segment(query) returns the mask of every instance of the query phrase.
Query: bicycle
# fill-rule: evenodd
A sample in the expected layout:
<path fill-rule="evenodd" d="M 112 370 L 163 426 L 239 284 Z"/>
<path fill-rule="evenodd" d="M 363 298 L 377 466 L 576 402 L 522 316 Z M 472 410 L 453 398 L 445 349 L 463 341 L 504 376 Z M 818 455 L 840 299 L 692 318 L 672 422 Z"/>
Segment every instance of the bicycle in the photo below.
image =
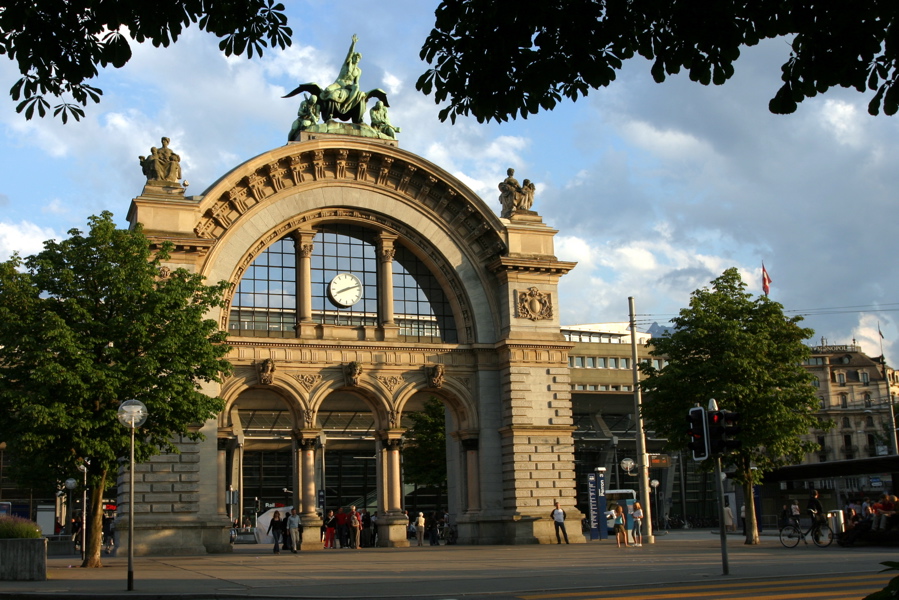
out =
<path fill-rule="evenodd" d="M 807 531 L 803 532 L 799 524 L 797 519 L 781 528 L 779 536 L 781 544 L 788 548 L 792 548 L 798 545 L 800 538 L 807 546 L 807 541 L 805 536 L 811 534 L 812 541 L 816 546 L 824 548 L 829 546 L 832 542 L 834 537 L 833 532 L 829 525 L 825 522 L 819 522 L 817 516 L 817 512 L 813 510 L 808 511 L 812 518 L 812 522 Z"/>

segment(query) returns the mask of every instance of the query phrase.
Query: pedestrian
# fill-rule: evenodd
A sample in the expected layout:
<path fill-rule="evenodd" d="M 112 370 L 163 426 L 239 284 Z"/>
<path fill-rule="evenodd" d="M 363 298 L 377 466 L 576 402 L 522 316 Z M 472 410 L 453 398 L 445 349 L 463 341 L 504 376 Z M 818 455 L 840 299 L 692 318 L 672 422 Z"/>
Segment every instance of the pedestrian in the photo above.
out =
<path fill-rule="evenodd" d="M 614 511 L 614 529 L 618 546 L 620 548 L 623 542 L 626 548 L 628 545 L 628 541 L 623 508 L 620 504 L 616 504 Z"/>
<path fill-rule="evenodd" d="M 324 548 L 329 549 L 335 549 L 336 518 L 333 510 L 329 510 L 325 519 L 324 520 L 325 533 L 324 540 Z"/>
<path fill-rule="evenodd" d="M 427 521 L 427 529 L 429 537 L 429 544 L 432 546 L 439 546 L 439 521 L 438 512 L 432 512 Z"/>
<path fill-rule="evenodd" d="M 741 505 L 740 512 L 740 517 L 742 528 L 742 533 L 745 537 L 747 534 L 746 511 L 746 507 L 745 503 Z"/>
<path fill-rule="evenodd" d="M 299 525 L 300 527 L 300 518 L 295 509 L 291 509 L 291 513 L 287 520 L 287 527 L 290 544 L 290 549 L 292 553 L 297 553 L 299 548 L 300 534 Z"/>
<path fill-rule="evenodd" d="M 812 515 L 813 522 L 820 523 L 824 523 L 826 520 L 823 507 L 819 499 L 819 492 L 815 489 L 810 489 L 810 497 L 808 502 L 807 509 Z"/>
<path fill-rule="evenodd" d="M 792 523 L 798 527 L 800 526 L 800 521 L 801 513 L 799 505 L 798 499 L 793 499 L 792 503 L 790 506 L 790 519 Z"/>
<path fill-rule="evenodd" d="M 267 531 L 273 538 L 274 542 L 273 553 L 280 554 L 280 543 L 283 530 L 283 526 L 279 511 L 275 511 Z"/>
<path fill-rule="evenodd" d="M 343 507 L 339 507 L 336 515 L 337 531 L 337 537 L 341 548 L 348 548 L 348 515 L 344 511 Z"/>
<path fill-rule="evenodd" d="M 634 545 L 638 547 L 642 547 L 642 522 L 644 514 L 641 506 L 639 502 L 635 502 L 632 516 L 633 522 L 632 534 L 634 541 Z"/>
<path fill-rule="evenodd" d="M 725 498 L 724 515 L 724 522 L 726 530 L 731 531 L 735 531 L 736 527 L 733 512 L 729 504 L 729 498 Z"/>
<path fill-rule="evenodd" d="M 423 546 L 423 542 L 425 530 L 426 520 L 424 516 L 423 512 L 419 512 L 418 516 L 415 523 L 415 532 L 417 540 L 417 546 Z"/>
<path fill-rule="evenodd" d="M 564 537 L 566 545 L 569 541 L 565 525 L 565 511 L 561 509 L 559 501 L 554 501 L 554 508 L 551 512 L 551 517 L 554 523 L 555 535 L 557 539 L 557 544 L 561 544 L 560 530 Z"/>
<path fill-rule="evenodd" d="M 349 542 L 351 548 L 356 549 L 360 549 L 360 537 L 362 525 L 361 522 L 361 515 L 356 510 L 356 506 L 351 506 L 348 516 Z"/>

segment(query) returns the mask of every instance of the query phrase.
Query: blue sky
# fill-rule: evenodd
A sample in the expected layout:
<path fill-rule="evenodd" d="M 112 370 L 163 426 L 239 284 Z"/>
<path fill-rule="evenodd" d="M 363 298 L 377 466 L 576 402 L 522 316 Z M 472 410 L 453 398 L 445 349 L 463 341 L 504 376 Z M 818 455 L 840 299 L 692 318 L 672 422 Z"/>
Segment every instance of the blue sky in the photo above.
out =
<path fill-rule="evenodd" d="M 242 161 L 285 143 L 299 100 L 280 97 L 303 81 L 326 84 L 334 80 L 353 33 L 359 36 L 363 87 L 383 87 L 390 95 L 392 123 L 401 127 L 400 146 L 444 167 L 476 191 L 498 213 L 497 186 L 509 166 L 538 185 L 534 209 L 555 229 L 557 256 L 580 263 L 561 283 L 559 304 L 563 325 L 626 320 L 628 297 L 633 295 L 642 320 L 663 322 L 688 303 L 689 294 L 732 266 L 739 267 L 752 293 L 761 293 L 760 268 L 763 259 L 774 281 L 771 296 L 788 310 L 810 314 L 804 323 L 830 343 L 858 342 L 869 355 L 880 355 L 879 322 L 888 359 L 899 333 L 893 313 L 899 306 L 896 257 L 898 244 L 891 219 L 899 177 L 899 120 L 866 115 L 867 96 L 840 89 L 802 103 L 794 116 L 768 114 L 767 103 L 778 87 L 780 66 L 788 56 L 787 40 L 774 40 L 745 51 L 736 66 L 736 77 L 722 87 L 704 87 L 679 76 L 655 85 L 644 60 L 630 60 L 613 86 L 529 119 L 481 125 L 469 118 L 440 124 L 434 100 L 415 91 L 414 82 L 426 67 L 417 54 L 433 23 L 434 0 L 394 0 L 385 3 L 309 1 L 287 3 L 294 44 L 286 51 L 267 51 L 262 59 L 226 58 L 217 50 L 218 39 L 193 27 L 166 50 L 135 44 L 133 60 L 123 69 L 103 71 L 94 83 L 105 91 L 101 104 L 90 106 L 85 120 L 65 125 L 51 118 L 26 122 L 7 95 L 0 99 L 2 175 L 0 179 L 0 258 L 39 251 L 42 241 L 85 226 L 87 217 L 109 209 L 123 227 L 130 200 L 142 190 L 143 178 L 137 159 L 165 135 L 181 158 L 189 194 L 197 194 Z M 0 79 L 8 89 L 19 76 L 12 62 L 0 57 Z"/>

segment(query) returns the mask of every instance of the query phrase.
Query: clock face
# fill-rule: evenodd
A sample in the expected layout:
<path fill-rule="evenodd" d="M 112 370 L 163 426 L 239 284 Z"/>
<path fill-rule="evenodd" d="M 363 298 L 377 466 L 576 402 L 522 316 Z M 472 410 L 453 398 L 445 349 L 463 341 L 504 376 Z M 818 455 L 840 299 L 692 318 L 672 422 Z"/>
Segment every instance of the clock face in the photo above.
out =
<path fill-rule="evenodd" d="M 348 273 L 340 273 L 333 278 L 329 284 L 328 289 L 329 296 L 332 301 L 339 306 L 344 307 L 349 307 L 355 304 L 361 299 L 362 293 L 362 282 L 355 276 Z"/>

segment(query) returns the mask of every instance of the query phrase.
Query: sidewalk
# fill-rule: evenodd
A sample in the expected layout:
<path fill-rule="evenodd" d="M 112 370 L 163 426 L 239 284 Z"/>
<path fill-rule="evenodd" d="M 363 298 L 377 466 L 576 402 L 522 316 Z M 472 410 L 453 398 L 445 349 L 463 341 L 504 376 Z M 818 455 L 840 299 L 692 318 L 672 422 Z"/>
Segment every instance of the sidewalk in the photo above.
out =
<path fill-rule="evenodd" d="M 103 557 L 103 569 L 81 569 L 79 557 L 48 558 L 48 580 L 43 582 L 0 582 L 0 600 L 16 598 L 81 600 L 125 597 L 146 600 L 266 598 L 272 600 L 304 598 L 340 599 L 371 598 L 457 597 L 467 595 L 589 589 L 602 585 L 631 585 L 689 581 L 698 577 L 716 578 L 721 575 L 719 538 L 708 530 L 679 530 L 656 538 L 656 543 L 638 548 L 617 548 L 614 539 L 569 545 L 487 546 L 456 546 L 330 550 L 273 555 L 268 545 L 236 545 L 232 554 L 173 557 L 134 557 L 134 591 L 127 592 L 127 556 Z M 735 570 L 744 576 L 771 577 L 796 575 L 809 558 L 808 569 L 834 572 L 832 561 L 838 553 L 829 548 L 814 553 L 788 552 L 774 539 L 764 539 L 761 546 L 744 546 L 731 537 L 728 544 Z M 876 571 L 878 561 L 854 551 L 860 562 L 839 557 L 841 568 Z"/>

